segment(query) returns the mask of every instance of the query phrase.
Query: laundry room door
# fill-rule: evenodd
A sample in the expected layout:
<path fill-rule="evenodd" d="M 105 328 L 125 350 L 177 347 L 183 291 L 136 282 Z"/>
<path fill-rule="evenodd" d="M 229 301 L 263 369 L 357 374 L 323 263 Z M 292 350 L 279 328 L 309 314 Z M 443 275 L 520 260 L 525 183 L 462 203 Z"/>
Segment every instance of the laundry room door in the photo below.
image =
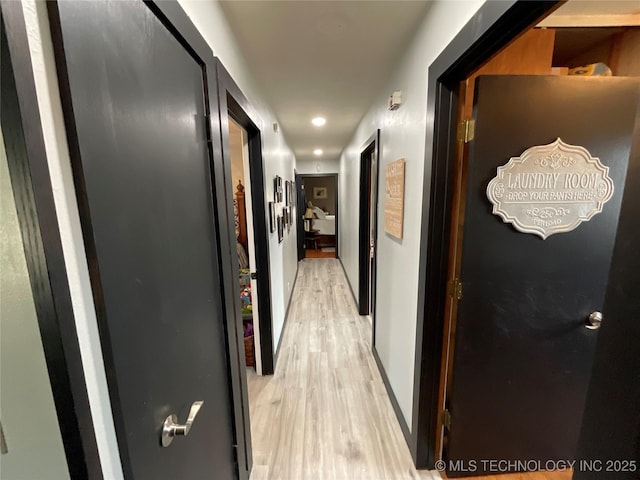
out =
<path fill-rule="evenodd" d="M 230 371 L 230 345 L 224 313 L 219 250 L 208 129 L 207 71 L 204 62 L 161 14 L 157 6 L 139 1 L 61 1 L 50 8 L 67 132 L 98 321 L 121 460 L 126 479 L 234 479 L 239 475 L 235 457 L 234 415 Z"/>
<path fill-rule="evenodd" d="M 598 337 L 597 320 L 588 320 L 591 313 L 602 312 L 622 196 L 638 194 L 623 191 L 640 94 L 640 80 L 627 78 L 589 78 L 538 76 L 482 76 L 477 80 L 474 110 L 475 136 L 470 142 L 460 280 L 462 285 L 455 328 L 455 348 L 451 387 L 447 399 L 450 421 L 444 451 L 451 477 L 505 472 L 489 461 L 541 461 L 574 459 Z M 524 201 L 519 211 L 511 206 L 494 207 L 488 198 L 488 185 L 501 167 L 531 147 L 553 144 L 558 138 L 567 145 L 583 147 L 606 167 L 613 186 L 612 196 L 595 215 L 573 228 L 555 232 L 543 239 L 544 234 L 525 233 L 524 222 L 548 231 L 579 207 L 583 213 L 597 208 L 600 185 L 574 184 L 572 175 L 581 175 L 562 152 L 552 151 L 548 159 L 529 166 L 529 173 L 504 173 L 502 188 L 513 189 L 513 199 L 498 191 L 502 201 Z M 509 471 L 525 470 L 521 464 L 513 463 Z M 493 213 L 504 207 L 502 216 Z"/>

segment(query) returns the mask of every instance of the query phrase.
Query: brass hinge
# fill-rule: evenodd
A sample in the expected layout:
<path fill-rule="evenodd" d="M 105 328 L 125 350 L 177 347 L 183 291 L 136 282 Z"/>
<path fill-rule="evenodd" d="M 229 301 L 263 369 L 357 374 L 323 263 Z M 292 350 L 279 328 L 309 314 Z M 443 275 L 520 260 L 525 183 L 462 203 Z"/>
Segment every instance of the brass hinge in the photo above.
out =
<path fill-rule="evenodd" d="M 451 414 L 449 410 L 445 409 L 442 413 L 442 423 L 444 427 L 448 430 L 452 429 L 451 428 Z"/>
<path fill-rule="evenodd" d="M 449 282 L 448 285 L 448 294 L 450 297 L 455 298 L 459 301 L 462 297 L 462 283 L 459 278 L 455 278 Z"/>
<path fill-rule="evenodd" d="M 465 143 L 469 143 L 470 141 L 474 139 L 475 129 L 475 119 L 466 119 L 461 122 L 458 127 L 458 141 Z"/>

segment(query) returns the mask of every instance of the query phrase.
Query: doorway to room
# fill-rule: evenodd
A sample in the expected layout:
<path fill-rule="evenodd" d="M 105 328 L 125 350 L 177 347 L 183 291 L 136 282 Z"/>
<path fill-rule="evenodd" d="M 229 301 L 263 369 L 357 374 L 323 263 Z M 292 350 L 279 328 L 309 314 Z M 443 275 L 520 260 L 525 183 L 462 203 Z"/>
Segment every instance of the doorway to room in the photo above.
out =
<path fill-rule="evenodd" d="M 501 458 L 515 465 L 499 473 L 523 471 L 515 462 L 527 458 L 531 465 L 553 465 L 560 471 L 544 473 L 548 479 L 570 478 L 572 472 L 561 463 L 578 458 L 578 444 L 592 366 L 598 361 L 595 351 L 625 177 L 637 128 L 638 79 L 612 77 L 640 75 L 628 58 L 638 36 L 636 28 L 557 28 L 530 28 L 452 88 L 457 99 L 457 144 L 451 166 L 454 187 L 451 206 L 448 277 L 444 314 L 444 328 L 436 437 L 436 458 L 441 455 L 450 478 L 497 473 L 482 459 Z M 549 147 L 551 159 L 558 158 L 560 163 L 538 161 L 536 168 L 546 168 L 559 178 L 571 178 L 574 153 L 581 147 L 601 162 L 614 187 L 610 197 L 593 207 L 600 210 L 587 223 L 549 235 L 526 228 L 488 201 L 490 181 L 508 161 L 523 162 L 521 154 L 532 146 Z M 558 207 L 557 202 L 528 202 L 523 215 L 554 214 L 532 223 L 546 227 L 569 215 L 578 202 L 574 200 Z M 594 195 L 605 198 L 605 180 L 594 186 Z M 506 181 L 506 188 L 524 188 Z M 576 188 L 564 182 L 564 190 Z M 509 132 L 498 137 L 494 132 Z"/>
<path fill-rule="evenodd" d="M 301 202 L 298 217 L 298 232 L 302 232 L 302 237 L 298 244 L 299 252 L 299 258 L 338 258 L 338 235 L 339 229 L 338 206 L 338 173 L 334 174 L 301 174 L 296 176 L 296 183 L 299 187 L 299 198 Z"/>
<path fill-rule="evenodd" d="M 229 127 L 229 147 L 231 162 L 231 178 L 233 189 L 234 224 L 236 239 L 236 249 L 239 270 L 240 312 L 242 320 L 245 361 L 246 367 L 252 369 L 258 374 L 262 374 L 262 362 L 260 344 L 258 289 L 256 270 L 256 255 L 253 216 L 252 193 L 247 131 L 231 118 L 228 123 Z"/>

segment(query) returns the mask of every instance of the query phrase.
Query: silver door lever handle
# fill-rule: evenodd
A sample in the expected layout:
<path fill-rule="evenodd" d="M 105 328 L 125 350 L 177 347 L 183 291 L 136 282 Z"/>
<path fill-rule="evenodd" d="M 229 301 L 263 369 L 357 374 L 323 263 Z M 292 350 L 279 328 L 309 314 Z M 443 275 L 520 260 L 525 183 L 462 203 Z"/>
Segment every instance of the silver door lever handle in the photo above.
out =
<path fill-rule="evenodd" d="M 595 311 L 590 314 L 585 325 L 587 329 L 594 330 L 595 330 L 599 329 L 602 323 L 603 319 L 603 315 L 601 312 Z"/>
<path fill-rule="evenodd" d="M 164 421 L 161 433 L 161 443 L 163 447 L 168 447 L 172 442 L 175 436 L 187 436 L 195 419 L 195 418 L 204 402 L 205 401 L 195 401 L 192 405 L 185 424 L 178 424 L 177 416 L 174 414 L 169 415 Z"/>

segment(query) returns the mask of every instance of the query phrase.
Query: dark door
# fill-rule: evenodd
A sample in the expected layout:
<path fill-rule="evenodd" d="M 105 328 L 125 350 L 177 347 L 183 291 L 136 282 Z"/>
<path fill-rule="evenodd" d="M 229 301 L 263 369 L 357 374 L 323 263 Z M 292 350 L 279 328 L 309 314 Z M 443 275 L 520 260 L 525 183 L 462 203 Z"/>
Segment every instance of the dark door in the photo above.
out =
<path fill-rule="evenodd" d="M 359 278 L 358 307 L 360 315 L 370 315 L 373 311 L 372 307 L 375 303 L 375 280 L 374 276 L 375 258 L 375 238 L 377 203 L 377 172 L 376 139 L 366 146 L 360 157 L 360 185 L 359 192 L 360 196 L 359 205 L 360 228 L 359 235 Z"/>
<path fill-rule="evenodd" d="M 369 259 L 370 263 L 369 268 L 369 311 L 372 316 L 375 315 L 375 302 L 376 270 L 376 258 L 375 258 L 377 247 L 377 213 L 378 181 L 378 158 L 374 149 L 370 155 L 370 174 L 369 225 Z"/>
<path fill-rule="evenodd" d="M 621 208 L 618 230 L 603 313 L 604 317 L 596 352 L 595 363 L 587 397 L 578 451 L 579 465 L 574 475 L 574 480 L 640 480 L 640 294 L 640 256 L 637 249 L 640 244 L 640 232 L 638 221 L 640 217 L 640 203 L 636 195 L 628 193 L 640 191 L 640 125 L 637 122 L 625 189 L 626 193 Z"/>
<path fill-rule="evenodd" d="M 585 321 L 591 312 L 602 311 L 638 104 L 640 81 L 620 78 L 598 78 L 489 76 L 478 78 L 475 110 L 475 137 L 470 146 L 461 274 L 462 296 L 458 306 L 452 386 L 448 398 L 451 421 L 444 458 L 454 462 L 449 476 L 463 476 L 462 466 L 476 473 L 498 471 L 484 460 L 565 460 L 574 458 L 599 331 L 585 328 Z M 612 197 L 601 212 L 569 233 L 558 233 L 543 240 L 535 235 L 521 233 L 494 214 L 486 193 L 487 185 L 496 174 L 496 169 L 531 146 L 550 144 L 559 137 L 568 144 L 583 146 L 608 167 L 615 189 Z M 523 470 L 518 465 L 508 470 Z"/>
<path fill-rule="evenodd" d="M 59 58 L 68 132 L 94 297 L 102 339 L 119 448 L 127 479 L 232 479 L 238 474 L 233 459 L 234 431 L 217 240 L 206 126 L 207 108 L 203 67 L 145 3 L 139 2 L 59 2 L 59 31 L 64 49 L 64 60 Z M 204 401 L 187 437 L 177 437 L 169 447 L 161 447 L 160 432 L 166 417 L 174 413 L 183 424 L 194 401 Z"/>
<path fill-rule="evenodd" d="M 305 240 L 304 217 L 306 210 L 305 196 L 303 178 L 300 174 L 295 173 L 296 201 L 296 208 L 295 210 L 297 214 L 296 225 L 297 233 L 296 231 L 297 239 L 297 259 L 300 261 L 305 258 Z"/>

